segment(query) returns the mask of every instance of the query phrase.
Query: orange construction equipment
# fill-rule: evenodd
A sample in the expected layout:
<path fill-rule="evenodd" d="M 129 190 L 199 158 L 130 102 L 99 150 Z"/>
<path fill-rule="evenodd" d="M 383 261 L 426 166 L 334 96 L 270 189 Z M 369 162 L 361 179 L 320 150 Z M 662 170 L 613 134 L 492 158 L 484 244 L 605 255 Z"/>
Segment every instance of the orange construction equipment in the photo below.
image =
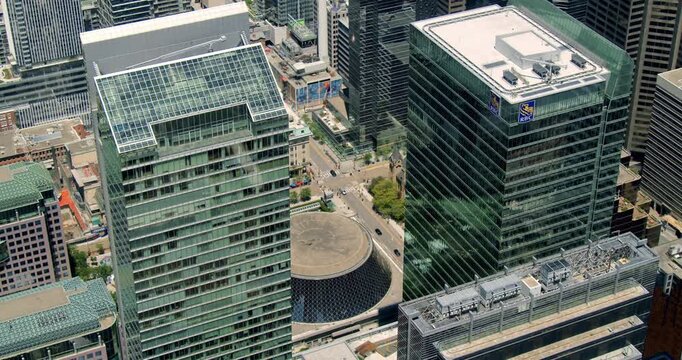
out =
<path fill-rule="evenodd" d="M 68 207 L 72 213 L 75 217 L 82 231 L 87 230 L 87 227 L 73 201 L 67 188 L 63 188 L 60 194 L 59 204 L 60 208 Z"/>

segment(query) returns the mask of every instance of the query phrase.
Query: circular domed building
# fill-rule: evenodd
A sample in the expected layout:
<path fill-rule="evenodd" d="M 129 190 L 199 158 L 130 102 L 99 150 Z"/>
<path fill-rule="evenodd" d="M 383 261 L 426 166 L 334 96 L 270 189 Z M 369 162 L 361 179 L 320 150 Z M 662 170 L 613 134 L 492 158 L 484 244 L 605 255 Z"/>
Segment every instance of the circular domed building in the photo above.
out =
<path fill-rule="evenodd" d="M 389 264 L 374 247 L 370 236 L 359 224 L 343 216 L 327 213 L 315 212 L 294 215 L 291 220 L 292 256 L 291 270 L 292 274 L 293 308 L 293 321 L 304 323 L 324 323 L 346 319 L 362 313 L 379 303 L 391 286 L 391 274 Z"/>

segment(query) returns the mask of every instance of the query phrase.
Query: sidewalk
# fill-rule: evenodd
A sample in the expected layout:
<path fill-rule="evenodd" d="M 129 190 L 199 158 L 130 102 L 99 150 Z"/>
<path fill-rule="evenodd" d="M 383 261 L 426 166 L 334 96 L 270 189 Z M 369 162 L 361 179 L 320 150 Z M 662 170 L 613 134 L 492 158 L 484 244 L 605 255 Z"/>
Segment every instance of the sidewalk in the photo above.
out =
<path fill-rule="evenodd" d="M 356 215 L 356 212 L 351 209 L 349 209 L 349 207 L 336 193 L 332 199 L 333 204 L 334 203 L 336 209 L 336 213 L 346 217 L 352 217 Z"/>

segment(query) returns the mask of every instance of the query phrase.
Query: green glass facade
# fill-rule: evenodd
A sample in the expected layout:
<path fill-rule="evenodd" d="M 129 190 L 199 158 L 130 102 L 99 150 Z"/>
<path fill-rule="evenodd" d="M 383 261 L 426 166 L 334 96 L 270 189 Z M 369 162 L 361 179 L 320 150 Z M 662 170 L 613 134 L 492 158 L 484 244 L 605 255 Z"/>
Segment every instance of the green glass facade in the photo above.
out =
<path fill-rule="evenodd" d="M 350 2 L 348 11 L 350 32 L 349 57 L 349 68 L 354 70 L 348 74 L 348 109 L 349 119 L 353 127 L 354 145 L 362 149 L 372 147 L 389 154 L 395 143 L 404 143 L 405 135 L 404 126 L 407 114 L 407 82 L 409 51 L 409 24 L 415 20 L 415 0 L 358 0 Z"/>
<path fill-rule="evenodd" d="M 117 294 L 123 337 L 122 350 L 128 359 L 287 359 L 291 357 L 291 332 L 290 247 L 288 193 L 288 118 L 261 45 L 252 45 L 95 78 L 102 106 L 98 127 L 98 148 L 103 175 L 106 208 L 113 246 Z"/>
<path fill-rule="evenodd" d="M 519 104 L 510 104 L 501 98 L 498 115 L 490 110 L 491 86 L 415 27 L 411 27 L 411 44 L 408 123 L 407 198 L 404 279 L 404 298 L 409 300 L 489 275 L 499 270 L 583 244 L 592 239 L 608 235 L 619 163 L 619 152 L 623 142 L 629 102 L 632 63 L 625 53 L 544 0 L 513 1 L 522 13 L 611 72 L 607 80 L 536 98 L 534 121 L 519 123 Z"/>

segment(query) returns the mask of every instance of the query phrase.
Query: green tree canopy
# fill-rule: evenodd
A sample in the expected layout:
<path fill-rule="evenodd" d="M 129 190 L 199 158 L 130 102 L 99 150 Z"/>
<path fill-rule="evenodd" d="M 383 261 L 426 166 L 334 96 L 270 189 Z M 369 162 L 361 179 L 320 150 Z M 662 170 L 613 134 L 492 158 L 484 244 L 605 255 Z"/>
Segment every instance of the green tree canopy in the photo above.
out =
<path fill-rule="evenodd" d="M 307 201 L 311 199 L 311 190 L 308 188 L 303 188 L 300 193 L 300 197 L 302 201 Z"/>
<path fill-rule="evenodd" d="M 398 185 L 390 179 L 380 177 L 372 179 L 369 187 L 369 191 L 373 196 L 373 204 L 376 211 L 381 214 L 389 217 L 397 221 L 404 221 L 405 213 L 405 200 L 399 197 Z"/>

